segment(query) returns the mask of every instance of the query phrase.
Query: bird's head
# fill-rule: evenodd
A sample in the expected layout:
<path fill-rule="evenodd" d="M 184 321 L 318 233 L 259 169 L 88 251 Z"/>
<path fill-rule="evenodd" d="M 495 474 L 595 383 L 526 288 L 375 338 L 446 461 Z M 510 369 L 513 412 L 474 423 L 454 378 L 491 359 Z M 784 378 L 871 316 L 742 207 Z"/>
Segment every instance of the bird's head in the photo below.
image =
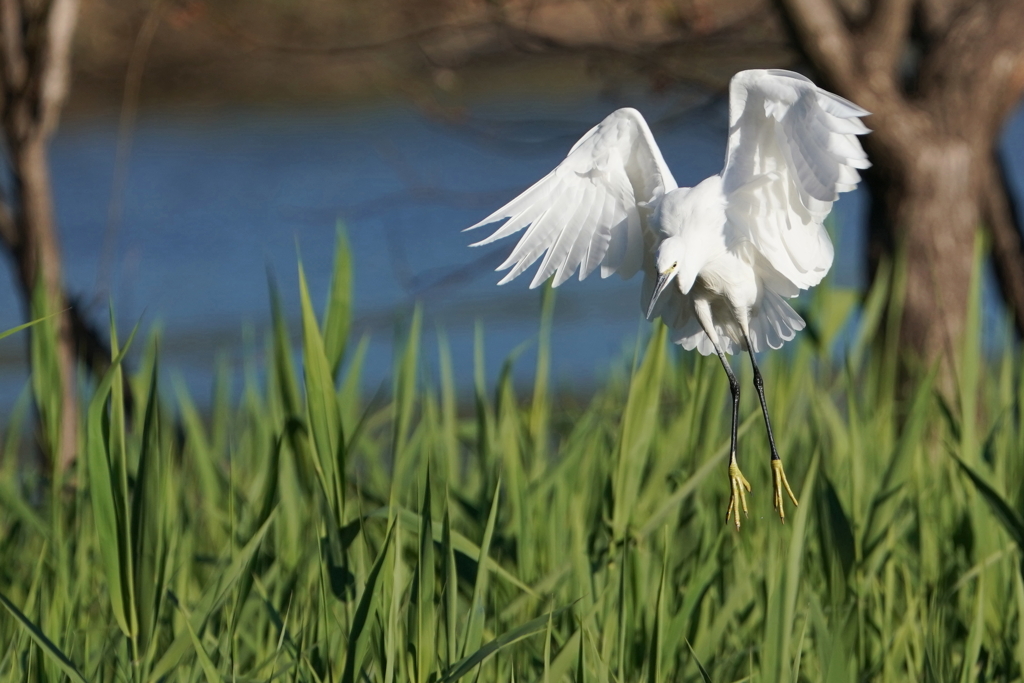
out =
<path fill-rule="evenodd" d="M 657 282 L 646 314 L 649 319 L 661 294 L 673 281 L 679 278 L 680 288 L 685 295 L 692 286 L 696 276 L 696 269 L 691 268 L 689 261 L 686 257 L 688 251 L 685 247 L 685 240 L 680 236 L 673 236 L 665 239 L 659 244 L 656 252 Z"/>

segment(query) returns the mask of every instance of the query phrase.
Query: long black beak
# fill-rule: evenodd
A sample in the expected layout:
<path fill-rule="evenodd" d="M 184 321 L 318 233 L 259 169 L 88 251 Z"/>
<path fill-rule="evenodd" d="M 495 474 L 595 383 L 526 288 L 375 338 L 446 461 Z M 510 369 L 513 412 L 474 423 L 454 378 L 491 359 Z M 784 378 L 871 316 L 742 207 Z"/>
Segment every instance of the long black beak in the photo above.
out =
<path fill-rule="evenodd" d="M 673 280 L 676 274 L 675 269 L 672 269 L 667 272 L 659 275 L 658 281 L 647 311 L 646 318 L 650 319 L 656 304 L 661 294 Z"/>

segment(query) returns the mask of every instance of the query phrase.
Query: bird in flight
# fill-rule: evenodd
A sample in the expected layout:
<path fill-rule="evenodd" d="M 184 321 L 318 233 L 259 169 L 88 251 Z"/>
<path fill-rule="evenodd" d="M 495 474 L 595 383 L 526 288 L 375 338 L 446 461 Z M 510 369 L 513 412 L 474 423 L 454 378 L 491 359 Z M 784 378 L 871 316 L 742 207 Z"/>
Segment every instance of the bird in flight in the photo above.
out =
<path fill-rule="evenodd" d="M 553 287 L 562 284 L 578 270 L 580 281 L 599 269 L 602 278 L 616 273 L 626 280 L 643 270 L 641 308 L 649 320 L 661 316 L 675 343 L 704 355 L 717 354 L 728 376 L 732 398 L 731 444 L 728 471 L 731 492 L 725 521 L 733 518 L 738 530 L 750 486 L 739 467 L 736 454 L 740 387 L 726 354 L 748 351 L 770 447 L 774 506 L 784 523 L 783 490 L 797 506 L 777 450 L 755 352 L 779 348 L 806 324 L 785 300 L 820 282 L 832 265 L 834 249 L 823 223 L 839 193 L 853 190 L 860 179 L 858 170 L 871 166 L 856 136 L 870 132 L 859 119 L 870 113 L 791 71 L 769 69 L 741 71 L 732 78 L 729 91 L 729 131 L 724 170 L 693 187 L 678 187 L 642 115 L 633 108 L 618 109 L 584 135 L 555 169 L 500 209 L 467 230 L 505 220 L 493 234 L 472 246 L 484 245 L 527 229 L 500 270 L 512 269 L 498 284 L 512 281 L 543 256 L 530 286 L 535 288 L 553 276 Z"/>

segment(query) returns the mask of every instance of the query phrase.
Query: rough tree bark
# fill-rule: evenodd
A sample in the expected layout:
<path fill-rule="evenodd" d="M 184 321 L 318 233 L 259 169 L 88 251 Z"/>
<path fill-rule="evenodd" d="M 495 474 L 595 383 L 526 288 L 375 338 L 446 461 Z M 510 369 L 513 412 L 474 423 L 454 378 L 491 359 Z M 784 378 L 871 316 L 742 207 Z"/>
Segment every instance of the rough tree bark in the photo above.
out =
<path fill-rule="evenodd" d="M 868 177 L 873 197 L 873 234 L 892 237 L 890 246 L 901 245 L 907 258 L 907 287 L 901 333 L 904 345 L 926 361 L 940 358 L 947 382 L 954 376 L 954 356 L 965 324 L 974 234 L 983 225 L 992 234 L 993 258 L 1007 304 L 1013 312 L 1018 330 L 1024 332 L 1024 252 L 996 147 L 1002 127 L 1024 90 L 1024 4 L 1018 0 L 873 0 L 861 7 L 835 0 L 778 0 L 800 47 L 830 87 L 873 112 L 866 122 L 875 131 L 863 140 L 875 165 Z"/>
<path fill-rule="evenodd" d="M 63 293 L 60 251 L 53 210 L 47 153 L 47 144 L 56 126 L 67 91 L 71 43 L 77 18 L 78 0 L 0 0 L 0 47 L 2 51 L 0 115 L 12 177 L 12 197 L 0 197 L 0 237 L 13 260 L 24 301 L 29 301 L 37 281 L 44 289 L 49 311 L 59 311 L 57 358 L 61 384 L 61 416 L 58 443 L 48 444 L 51 465 L 62 471 L 76 458 L 78 435 L 78 412 L 75 352 L 72 317 Z"/>

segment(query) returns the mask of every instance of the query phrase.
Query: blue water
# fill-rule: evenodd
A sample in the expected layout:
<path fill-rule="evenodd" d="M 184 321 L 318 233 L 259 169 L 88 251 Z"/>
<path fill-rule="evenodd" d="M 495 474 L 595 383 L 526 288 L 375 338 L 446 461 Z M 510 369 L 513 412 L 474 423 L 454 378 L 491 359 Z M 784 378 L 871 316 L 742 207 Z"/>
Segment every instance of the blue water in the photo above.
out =
<path fill-rule="evenodd" d="M 168 375 L 182 377 L 201 402 L 208 393 L 212 366 L 219 354 L 239 367 L 243 356 L 243 329 L 254 329 L 259 340 L 268 323 L 267 273 L 272 271 L 293 319 L 298 311 L 296 260 L 300 255 L 316 301 L 323 301 L 331 270 L 336 224 L 345 224 L 355 261 L 356 333 L 372 335 L 365 382 L 372 388 L 389 377 L 394 331 L 406 321 L 415 300 L 424 303 L 427 340 L 443 327 L 451 343 L 460 385 L 471 382 L 473 323 L 483 323 L 491 377 L 508 352 L 536 336 L 540 293 L 528 290 L 529 276 L 499 288 L 493 270 L 513 246 L 512 239 L 480 250 L 465 247 L 486 233 L 462 234 L 460 230 L 495 209 L 553 167 L 581 134 L 617 106 L 634 105 L 645 114 L 680 185 L 691 185 L 721 169 L 726 133 L 725 103 L 690 92 L 663 97 L 635 94 L 617 99 L 592 96 L 540 101 L 493 100 L 470 107 L 461 123 L 434 121 L 408 106 L 394 103 L 334 110 L 182 108 L 142 114 L 136 125 L 115 221 L 110 211 L 118 132 L 114 117 L 64 121 L 51 150 L 53 182 L 69 289 L 87 302 L 93 319 L 105 325 L 107 301 L 113 300 L 123 330 L 141 319 L 144 330 L 158 323 L 164 330 L 164 366 Z M 639 281 L 601 280 L 595 275 L 583 284 L 573 280 L 559 289 L 553 338 L 553 375 L 556 383 L 573 386 L 601 379 L 613 362 L 623 361 L 645 328 L 639 309 Z M 830 278 L 838 286 L 862 286 L 864 196 L 858 192 L 842 196 L 834 212 L 838 259 Z M 1 344 L 0 402 L 8 403 L 24 382 L 23 341 L 9 339 Z M 1024 198 L 1024 116 L 1020 111 L 1005 134 L 1004 147 L 1019 195 Z M 0 329 L 20 323 L 21 309 L 12 286 L 0 290 Z M 529 350 L 520 358 L 521 378 L 533 372 Z"/>

